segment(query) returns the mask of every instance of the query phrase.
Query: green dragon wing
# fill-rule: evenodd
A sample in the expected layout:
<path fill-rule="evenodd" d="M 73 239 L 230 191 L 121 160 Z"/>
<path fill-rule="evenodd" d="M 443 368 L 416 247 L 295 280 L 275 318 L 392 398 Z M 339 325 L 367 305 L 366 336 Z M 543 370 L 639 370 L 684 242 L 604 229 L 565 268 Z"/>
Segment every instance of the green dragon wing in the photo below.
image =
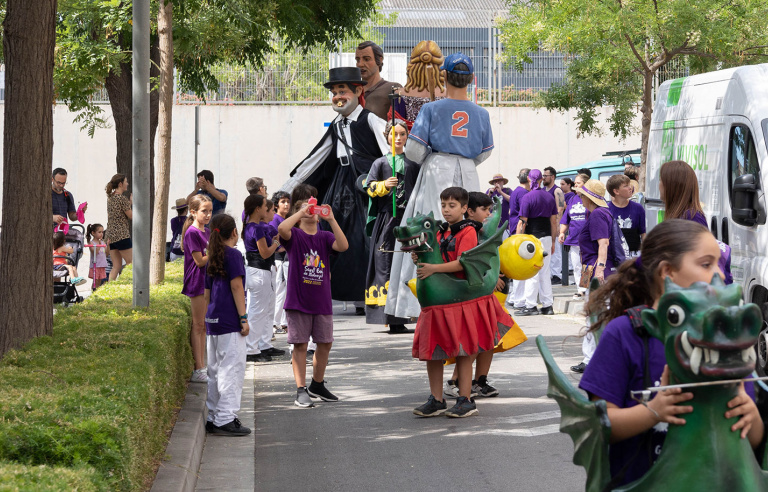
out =
<path fill-rule="evenodd" d="M 595 402 L 591 401 L 573 386 L 556 364 L 542 336 L 535 338 L 538 348 L 547 368 L 548 378 L 547 396 L 556 400 L 561 412 L 560 431 L 569 435 L 574 443 L 574 464 L 584 467 L 587 473 L 585 492 L 600 492 L 610 480 L 610 467 L 608 455 L 608 447 L 611 431 L 605 400 L 600 400 Z"/>
<path fill-rule="evenodd" d="M 498 249 L 502 242 L 502 237 L 504 232 L 504 228 L 499 228 L 492 234 L 490 238 L 482 242 L 473 248 L 462 253 L 459 260 L 464 270 L 468 284 L 471 286 L 478 286 L 483 284 L 486 274 L 495 272 L 495 277 L 498 277 L 499 269 L 499 264 Z"/>

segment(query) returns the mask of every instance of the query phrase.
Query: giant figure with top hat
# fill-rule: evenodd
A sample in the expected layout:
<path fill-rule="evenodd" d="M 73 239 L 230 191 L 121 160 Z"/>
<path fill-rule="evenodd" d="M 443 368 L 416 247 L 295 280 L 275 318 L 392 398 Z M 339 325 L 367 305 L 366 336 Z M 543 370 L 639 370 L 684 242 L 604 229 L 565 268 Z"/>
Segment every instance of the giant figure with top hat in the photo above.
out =
<path fill-rule="evenodd" d="M 318 201 L 332 206 L 336 218 L 351 247 L 331 260 L 331 278 L 332 298 L 341 301 L 363 301 L 364 297 L 368 256 L 368 244 L 365 232 L 367 213 L 367 196 L 356 183 L 368 173 L 373 162 L 388 151 L 388 145 L 384 136 L 385 121 L 363 107 L 364 82 L 357 67 L 341 67 L 330 69 L 328 82 L 323 85 L 331 91 L 332 108 L 337 114 L 320 141 L 309 154 L 291 173 L 289 180 L 280 189 L 290 193 L 296 185 L 302 183 L 311 184 L 318 189 Z"/>

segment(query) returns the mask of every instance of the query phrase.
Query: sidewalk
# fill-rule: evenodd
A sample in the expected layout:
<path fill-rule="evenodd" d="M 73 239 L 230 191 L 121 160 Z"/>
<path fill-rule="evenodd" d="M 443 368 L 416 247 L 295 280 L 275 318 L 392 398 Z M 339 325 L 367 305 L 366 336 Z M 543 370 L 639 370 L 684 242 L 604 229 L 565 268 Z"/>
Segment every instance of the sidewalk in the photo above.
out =
<path fill-rule="evenodd" d="M 439 490 L 454 489 L 571 491 L 583 487 L 585 472 L 571 463 L 573 447 L 568 437 L 559 433 L 559 409 L 554 401 L 546 397 L 547 374 L 533 340 L 537 334 L 544 334 L 555 358 L 564 370 L 581 359 L 580 341 L 576 336 L 581 326 L 579 318 L 561 315 L 524 317 L 516 320 L 530 340 L 509 352 L 495 356 L 489 380 L 501 393 L 497 398 L 477 399 L 479 415 L 466 419 L 418 418 L 410 411 L 425 401 L 429 393 L 424 363 L 411 358 L 412 335 L 389 335 L 384 327 L 366 325 L 364 318 L 342 311 L 340 304 L 335 305 L 335 341 L 326 377 L 328 387 L 342 399 L 336 403 L 316 402 L 316 408 L 302 409 L 294 406 L 295 388 L 288 355 L 260 364 L 249 363 L 239 419 L 254 432 L 246 438 L 207 436 L 195 490 L 261 491 L 294 490 Z M 571 297 L 575 288 L 555 287 L 557 297 Z M 285 335 L 277 336 L 276 347 L 285 348 Z M 445 380 L 454 368 L 447 367 Z M 572 375 L 575 385 L 579 377 Z"/>

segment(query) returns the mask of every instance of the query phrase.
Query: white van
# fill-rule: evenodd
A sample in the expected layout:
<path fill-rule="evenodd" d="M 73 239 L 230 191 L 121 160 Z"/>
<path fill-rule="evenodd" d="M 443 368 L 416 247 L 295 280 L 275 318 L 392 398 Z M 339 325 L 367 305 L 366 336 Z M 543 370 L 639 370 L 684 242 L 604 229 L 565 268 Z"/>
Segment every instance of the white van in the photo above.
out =
<path fill-rule="evenodd" d="M 659 169 L 663 163 L 672 160 L 683 160 L 692 166 L 698 178 L 703 208 L 713 234 L 732 248 L 731 271 L 735 282 L 743 285 L 744 299 L 761 307 L 764 321 L 768 320 L 768 228 L 765 224 L 767 207 L 765 192 L 768 184 L 768 63 L 718 71 L 664 82 L 659 89 L 652 119 L 646 170 L 646 213 L 649 229 L 663 218 L 663 206 L 659 194 Z M 768 330 L 764 329 L 758 342 L 758 366 L 768 371 Z"/>

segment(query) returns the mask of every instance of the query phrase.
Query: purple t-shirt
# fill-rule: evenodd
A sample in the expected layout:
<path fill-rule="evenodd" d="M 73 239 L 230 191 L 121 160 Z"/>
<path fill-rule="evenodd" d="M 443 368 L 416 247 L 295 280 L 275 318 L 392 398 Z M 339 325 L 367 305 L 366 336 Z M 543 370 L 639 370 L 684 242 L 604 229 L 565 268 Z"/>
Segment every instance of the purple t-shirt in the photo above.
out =
<path fill-rule="evenodd" d="M 706 218 L 703 213 L 696 211 L 695 214 L 692 210 L 688 210 L 683 214 L 682 219 L 697 222 L 705 227 L 709 228 Z"/>
<path fill-rule="evenodd" d="M 254 252 L 258 253 L 257 243 L 260 238 L 265 238 L 268 247 L 272 246 L 273 239 L 276 233 L 271 225 L 267 223 L 248 222 L 244 227 L 244 245 L 247 252 Z"/>
<path fill-rule="evenodd" d="M 621 208 L 616 206 L 613 202 L 609 202 L 608 206 L 611 213 L 618 223 L 629 246 L 631 252 L 640 251 L 640 235 L 646 233 L 646 216 L 644 208 L 639 204 L 630 200 L 626 207 Z"/>
<path fill-rule="evenodd" d="M 286 250 L 290 267 L 288 271 L 286 297 L 284 308 L 301 311 L 308 314 L 332 315 L 332 310 L 330 275 L 330 256 L 335 238 L 333 232 L 318 230 L 316 234 L 310 235 L 298 228 L 293 228 L 290 240 L 281 242 Z"/>
<path fill-rule="evenodd" d="M 279 225 L 286 219 L 279 215 L 280 214 L 275 214 L 270 224 L 274 229 L 276 236 L 277 234 L 277 230 Z M 285 261 L 285 249 L 281 246 L 276 250 L 275 255 L 275 259 L 279 261 Z"/>
<path fill-rule="evenodd" d="M 235 278 L 240 277 L 245 287 L 245 270 L 243 256 L 237 249 L 226 246 L 224 252 L 224 268 L 226 273 L 226 277 L 218 276 L 214 277 L 210 275 L 205 275 L 205 289 L 210 291 L 210 299 L 205 319 L 207 335 L 222 335 L 241 331 L 241 324 L 230 282 Z"/>
<path fill-rule="evenodd" d="M 509 230 L 510 234 L 515 234 L 519 218 L 519 212 L 520 202 L 523 196 L 528 193 L 528 190 L 522 186 L 519 186 L 511 193 L 509 203 Z"/>
<path fill-rule="evenodd" d="M 578 241 L 579 235 L 587 219 L 589 212 L 583 204 L 579 196 L 575 195 L 567 202 L 566 210 L 561 219 L 560 224 L 569 225 L 568 234 L 563 244 L 570 246 L 579 246 Z"/>
<path fill-rule="evenodd" d="M 587 219 L 578 237 L 578 243 L 580 250 L 582 265 L 595 265 L 597 261 L 599 248 L 598 239 L 610 239 L 613 220 L 611 213 L 608 208 L 602 207 L 598 207 L 588 215 Z M 604 276 L 606 277 L 613 272 L 613 266 L 610 259 L 607 256 Z"/>
<path fill-rule="evenodd" d="M 558 212 L 556 202 L 553 195 L 542 189 L 537 189 L 525 194 L 521 200 L 520 204 L 519 217 L 523 217 L 527 218 L 527 225 L 524 233 L 533 235 L 539 238 L 551 236 L 551 216 L 556 216 Z"/>
<path fill-rule="evenodd" d="M 183 250 L 184 248 L 184 284 L 182 293 L 190 297 L 195 297 L 204 294 L 205 284 L 205 267 L 200 268 L 196 265 L 192 256 L 192 252 L 199 251 L 204 257 L 208 243 L 210 232 L 207 228 L 202 232 L 193 225 L 187 229 L 184 235 Z"/>
<path fill-rule="evenodd" d="M 510 204 L 509 200 L 505 199 L 495 188 L 489 188 L 486 192 L 487 195 L 493 199 L 496 197 L 501 197 L 501 217 L 499 222 L 498 227 L 501 227 L 505 221 L 509 220 L 509 214 Z M 508 188 L 502 188 L 503 192 L 511 197 L 512 190 Z"/>

